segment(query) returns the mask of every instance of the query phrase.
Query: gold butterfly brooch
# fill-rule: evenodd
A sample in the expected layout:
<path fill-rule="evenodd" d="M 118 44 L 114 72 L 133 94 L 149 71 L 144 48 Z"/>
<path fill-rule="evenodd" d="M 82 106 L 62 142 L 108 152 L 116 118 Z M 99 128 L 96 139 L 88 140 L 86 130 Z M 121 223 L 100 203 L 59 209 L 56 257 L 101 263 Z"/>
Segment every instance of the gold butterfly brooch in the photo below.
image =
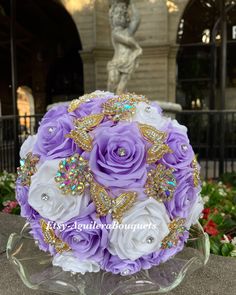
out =
<path fill-rule="evenodd" d="M 105 189 L 100 185 L 94 182 L 90 185 L 90 190 L 91 196 L 95 204 L 97 213 L 98 213 L 98 216 L 105 216 L 108 214 L 112 214 L 113 218 L 120 222 L 123 215 L 129 208 L 131 208 L 136 199 L 138 193 L 134 192 L 127 192 L 123 193 L 116 198 L 112 198 Z"/>
<path fill-rule="evenodd" d="M 139 124 L 139 128 L 142 135 L 148 142 L 152 143 L 152 146 L 148 149 L 147 156 L 147 163 L 149 164 L 154 163 L 162 158 L 165 154 L 174 152 L 169 148 L 169 146 L 168 145 L 164 143 L 167 138 L 167 134 L 164 132 L 158 130 L 154 127 L 146 124 Z"/>
<path fill-rule="evenodd" d="M 56 236 L 53 230 L 44 219 L 40 219 L 40 224 L 42 231 L 45 243 L 54 246 L 57 253 L 61 253 L 65 251 L 69 251 L 70 249 L 69 245 Z"/>
<path fill-rule="evenodd" d="M 75 129 L 70 131 L 71 132 L 65 136 L 68 138 L 72 138 L 77 145 L 81 148 L 86 151 L 91 151 L 93 146 L 92 144 L 93 140 L 91 136 L 89 135 L 89 131 L 90 131 L 101 123 L 104 117 L 104 114 L 94 114 L 78 119 L 74 120 Z"/>

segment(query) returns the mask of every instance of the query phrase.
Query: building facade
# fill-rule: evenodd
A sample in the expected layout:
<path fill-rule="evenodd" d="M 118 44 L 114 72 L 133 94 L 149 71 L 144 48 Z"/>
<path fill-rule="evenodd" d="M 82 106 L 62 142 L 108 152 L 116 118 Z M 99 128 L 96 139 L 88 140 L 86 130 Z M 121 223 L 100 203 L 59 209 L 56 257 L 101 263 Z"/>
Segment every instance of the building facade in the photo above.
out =
<path fill-rule="evenodd" d="M 135 37 L 143 50 L 138 68 L 128 83 L 127 88 L 129 92 L 141 93 L 154 100 L 180 103 L 185 109 L 219 108 L 220 94 L 221 50 L 221 33 L 220 29 L 221 11 L 222 2 L 227 12 L 227 55 L 225 59 L 227 68 L 226 79 L 226 102 L 225 107 L 229 109 L 236 109 L 236 58 L 234 53 L 236 49 L 236 8 L 235 1 L 227 0 L 132 0 L 141 15 L 141 23 Z M 74 98 L 97 89 L 106 90 L 107 84 L 107 62 L 113 57 L 113 48 L 111 42 L 111 33 L 108 14 L 109 8 L 109 0 L 17 0 L 16 19 L 16 39 L 18 87 L 30 87 L 35 103 L 35 113 L 43 113 L 47 105 L 56 102 Z M 10 37 L 5 31 L 9 31 L 11 11 L 8 0 L 0 0 L 0 33 L 5 39 L 0 40 L 0 97 L 2 109 L 2 114 L 11 114 L 11 90 Z"/>
<path fill-rule="evenodd" d="M 133 2 L 139 11 L 141 16 L 141 23 L 135 37 L 143 49 L 143 54 L 141 58 L 139 67 L 132 77 L 128 84 L 128 90 L 132 92 L 142 93 L 151 99 L 176 102 L 176 59 L 178 48 L 176 41 L 179 24 L 181 17 L 189 0 L 178 0 L 174 1 L 158 0 L 134 0 Z M 81 57 L 83 61 L 84 81 L 84 91 L 89 92 L 95 89 L 106 89 L 107 77 L 106 64 L 112 58 L 113 52 L 110 35 L 110 27 L 108 15 L 109 7 L 109 1 L 105 0 L 82 0 L 78 1 L 70 0 L 60 0 L 71 15 L 77 27 L 82 43 Z"/>

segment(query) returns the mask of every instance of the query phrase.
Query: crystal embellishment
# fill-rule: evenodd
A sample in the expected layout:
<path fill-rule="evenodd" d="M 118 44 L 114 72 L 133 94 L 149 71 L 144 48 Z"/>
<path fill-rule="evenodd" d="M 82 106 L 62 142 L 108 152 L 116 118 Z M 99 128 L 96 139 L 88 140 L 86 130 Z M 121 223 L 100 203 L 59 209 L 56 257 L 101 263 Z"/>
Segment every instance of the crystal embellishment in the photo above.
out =
<path fill-rule="evenodd" d="M 185 144 L 183 144 L 182 143 L 181 148 L 184 152 L 187 152 L 188 148 L 189 147 Z"/>
<path fill-rule="evenodd" d="M 173 197 L 176 187 L 177 184 L 174 175 L 173 176 L 174 169 L 168 168 L 161 164 L 158 164 L 155 170 L 153 169 L 149 171 L 147 181 L 145 187 L 145 192 L 149 198 L 150 197 L 162 202 L 165 201 L 170 201 Z"/>
<path fill-rule="evenodd" d="M 152 107 L 148 106 L 145 108 L 145 112 L 147 113 L 150 113 L 151 112 L 151 108 Z"/>
<path fill-rule="evenodd" d="M 20 160 L 20 167 L 17 168 L 17 170 L 18 178 L 23 186 L 30 186 L 31 180 L 31 176 L 32 176 L 37 172 L 36 165 L 39 161 L 39 156 L 37 155 L 32 154 L 32 152 L 31 152 L 27 154 L 26 157 Z"/>
<path fill-rule="evenodd" d="M 41 196 L 41 198 L 44 202 L 45 201 L 49 200 L 49 196 L 45 193 L 44 192 Z"/>
<path fill-rule="evenodd" d="M 129 275 L 130 272 L 129 269 L 125 269 L 120 273 L 122 276 L 126 276 Z"/>
<path fill-rule="evenodd" d="M 148 244 L 152 244 L 154 242 L 155 238 L 151 236 L 149 236 L 148 238 L 147 236 L 146 243 Z"/>
<path fill-rule="evenodd" d="M 137 95 L 133 93 L 127 93 L 110 99 L 106 102 L 103 105 L 103 113 L 108 116 L 108 118 L 114 120 L 112 121 L 128 120 L 135 112 L 137 103 L 142 102 L 144 102 L 149 103 L 145 96 L 139 95 Z"/>
<path fill-rule="evenodd" d="M 80 195 L 84 192 L 85 188 L 89 185 L 93 178 L 92 174 L 88 166 L 88 162 L 82 158 L 79 154 L 76 154 L 68 158 L 62 160 L 59 164 L 59 169 L 55 177 L 55 180 L 58 184 L 59 188 L 62 192 L 64 194 Z"/>
<path fill-rule="evenodd" d="M 124 157 L 126 155 L 126 151 L 125 148 L 119 148 L 118 150 L 118 154 L 120 157 Z"/>
<path fill-rule="evenodd" d="M 164 249 L 175 247 L 176 247 L 178 243 L 181 236 L 183 236 L 184 232 L 188 230 L 186 228 L 184 225 L 186 221 L 186 219 L 182 218 L 176 218 L 168 225 L 170 233 L 162 240 L 162 243 L 161 248 Z"/>
<path fill-rule="evenodd" d="M 48 130 L 49 133 L 53 133 L 55 129 L 54 127 L 49 127 Z"/>

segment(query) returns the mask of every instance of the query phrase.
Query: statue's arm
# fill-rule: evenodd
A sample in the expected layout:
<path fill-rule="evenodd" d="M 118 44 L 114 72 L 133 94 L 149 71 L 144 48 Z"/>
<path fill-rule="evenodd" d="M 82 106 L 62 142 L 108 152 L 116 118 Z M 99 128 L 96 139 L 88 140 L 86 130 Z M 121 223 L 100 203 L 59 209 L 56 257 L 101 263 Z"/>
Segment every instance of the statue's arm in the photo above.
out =
<path fill-rule="evenodd" d="M 125 36 L 117 32 L 113 33 L 113 38 L 115 42 L 120 43 L 121 43 L 126 46 L 129 47 L 139 48 L 139 45 L 138 44 L 133 37 Z"/>
<path fill-rule="evenodd" d="M 130 0 L 131 15 L 131 19 L 128 30 L 129 30 L 130 35 L 134 35 L 138 28 L 141 20 L 139 12 L 132 1 L 133 0 Z"/>

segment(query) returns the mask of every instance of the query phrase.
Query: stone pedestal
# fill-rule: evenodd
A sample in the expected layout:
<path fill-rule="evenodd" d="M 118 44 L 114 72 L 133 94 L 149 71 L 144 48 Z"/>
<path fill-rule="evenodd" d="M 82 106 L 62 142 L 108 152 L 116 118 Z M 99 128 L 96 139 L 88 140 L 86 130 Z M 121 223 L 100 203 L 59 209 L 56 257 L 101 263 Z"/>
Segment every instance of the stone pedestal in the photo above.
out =
<path fill-rule="evenodd" d="M 168 117 L 175 118 L 176 113 L 181 112 L 182 110 L 182 108 L 180 104 L 173 103 L 169 102 L 161 101 L 156 101 L 163 110 L 163 114 Z"/>

